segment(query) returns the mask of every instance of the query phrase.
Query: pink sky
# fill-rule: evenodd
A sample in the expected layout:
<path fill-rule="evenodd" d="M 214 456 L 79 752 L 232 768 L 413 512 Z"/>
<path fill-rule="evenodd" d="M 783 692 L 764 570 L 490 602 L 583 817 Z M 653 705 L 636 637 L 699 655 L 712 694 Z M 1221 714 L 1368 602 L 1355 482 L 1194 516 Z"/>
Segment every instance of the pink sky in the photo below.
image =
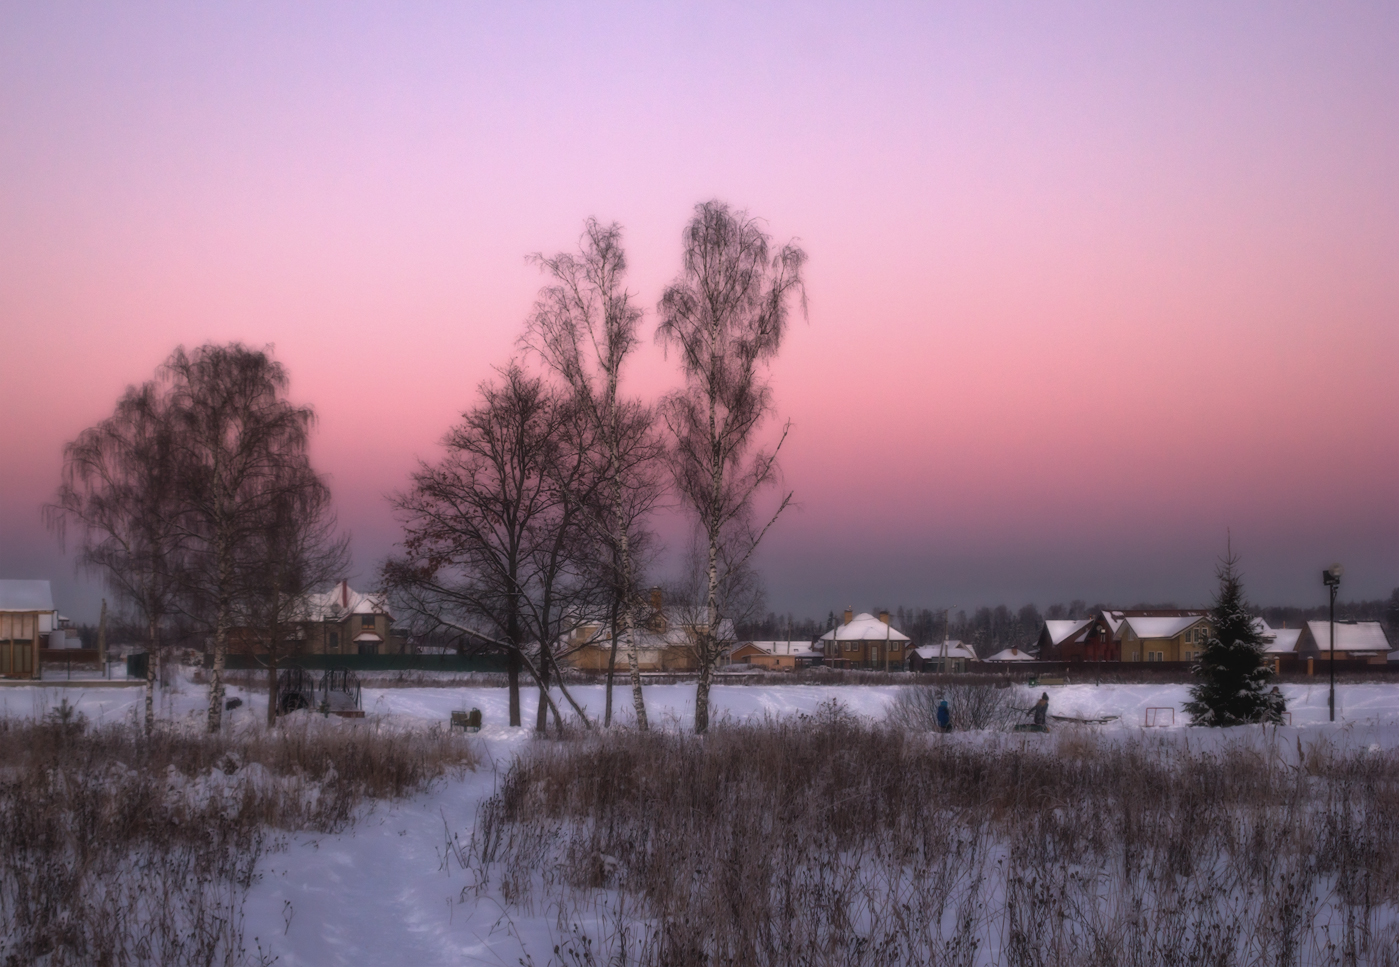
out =
<path fill-rule="evenodd" d="M 316 445 L 367 582 L 397 532 L 385 501 L 510 352 L 540 280 L 523 256 L 571 247 L 589 214 L 626 226 L 634 289 L 649 307 L 679 265 L 679 232 L 695 202 L 717 196 L 764 217 L 778 238 L 798 237 L 809 253 L 810 321 L 797 326 L 773 371 L 779 412 L 795 422 L 784 470 L 802 506 L 774 530 L 762 560 L 772 608 L 814 614 L 846 606 L 1207 599 L 1229 528 L 1253 598 L 1270 603 L 1323 602 L 1317 570 L 1336 559 L 1348 565 L 1343 597 L 1386 596 L 1399 578 L 1399 14 L 1390 3 L 1282 6 L 1030 4 L 1014 7 L 733 6 L 335 5 L 8 5 L 0 8 L 0 333 L 8 377 L 0 427 L 0 577 L 51 577 L 63 607 L 84 617 L 95 597 L 40 525 L 38 508 L 57 484 L 62 444 L 108 413 L 125 385 L 146 379 L 175 345 L 234 339 L 272 345 L 321 419 Z M 654 395 L 676 383 L 674 366 L 649 347 L 631 374 L 635 391 Z"/>

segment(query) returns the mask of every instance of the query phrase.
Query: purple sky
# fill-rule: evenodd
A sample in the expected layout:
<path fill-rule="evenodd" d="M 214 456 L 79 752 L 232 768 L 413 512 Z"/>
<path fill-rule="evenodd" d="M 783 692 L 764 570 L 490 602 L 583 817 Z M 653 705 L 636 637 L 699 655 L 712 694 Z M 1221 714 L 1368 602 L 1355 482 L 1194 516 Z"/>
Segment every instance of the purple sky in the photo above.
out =
<path fill-rule="evenodd" d="M 846 606 L 1207 599 L 1229 529 L 1255 600 L 1302 605 L 1324 601 L 1317 570 L 1336 559 L 1348 566 L 1342 597 L 1384 597 L 1399 581 L 1399 14 L 1392 4 L 811 5 L 46 4 L 0 4 L 0 333 L 8 378 L 0 429 L 0 577 L 50 577 L 67 612 L 91 618 L 96 596 L 40 524 L 39 507 L 57 484 L 62 444 L 107 414 L 125 385 L 147 379 L 175 345 L 234 339 L 272 345 L 293 376 L 293 396 L 318 408 L 317 464 L 330 474 L 363 584 L 397 536 L 383 494 L 402 486 L 492 369 L 508 360 L 540 280 L 523 256 L 572 247 L 587 215 L 626 227 L 634 290 L 649 309 L 679 266 L 680 231 L 696 202 L 717 196 L 763 217 L 779 240 L 797 236 L 809 253 L 810 321 L 797 325 L 773 371 L 779 414 L 795 421 L 784 471 L 802 506 L 774 529 L 761 561 L 774 610 L 819 614 Z M 648 345 L 629 375 L 632 390 L 652 397 L 677 383 L 676 367 Z"/>

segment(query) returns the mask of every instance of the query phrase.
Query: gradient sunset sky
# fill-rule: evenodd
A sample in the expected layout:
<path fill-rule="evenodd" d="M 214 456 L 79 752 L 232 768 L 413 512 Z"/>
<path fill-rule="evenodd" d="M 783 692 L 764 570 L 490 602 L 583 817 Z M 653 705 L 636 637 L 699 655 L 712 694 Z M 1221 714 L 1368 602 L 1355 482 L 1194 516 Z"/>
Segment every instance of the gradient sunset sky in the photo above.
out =
<path fill-rule="evenodd" d="M 63 443 L 108 414 L 125 385 L 146 380 L 174 347 L 212 340 L 270 344 L 291 372 L 293 398 L 317 407 L 316 464 L 330 475 L 342 522 L 353 532 L 357 584 L 367 585 L 398 532 L 384 495 L 402 486 L 493 370 L 509 359 L 541 279 L 525 255 L 572 248 L 588 215 L 625 226 L 633 289 L 649 310 L 679 267 L 680 232 L 695 203 L 717 197 L 762 217 L 777 240 L 798 238 L 809 254 L 809 320 L 796 324 L 772 374 L 779 414 L 794 421 L 783 470 L 801 505 L 773 530 L 760 560 L 773 610 L 818 615 L 837 609 L 1068 601 L 1207 601 L 1228 531 L 1256 602 L 1323 603 L 1319 569 L 1337 559 L 1347 566 L 1342 599 L 1386 596 L 1399 582 L 1399 11 L 1396 3 L 656 4 L 0 4 L 0 577 L 51 578 L 65 613 L 95 619 L 96 584 L 78 577 L 39 517 L 58 481 Z M 678 382 L 677 368 L 648 342 L 629 374 L 631 390 L 654 398 Z M 675 551 L 684 529 L 665 525 Z"/>

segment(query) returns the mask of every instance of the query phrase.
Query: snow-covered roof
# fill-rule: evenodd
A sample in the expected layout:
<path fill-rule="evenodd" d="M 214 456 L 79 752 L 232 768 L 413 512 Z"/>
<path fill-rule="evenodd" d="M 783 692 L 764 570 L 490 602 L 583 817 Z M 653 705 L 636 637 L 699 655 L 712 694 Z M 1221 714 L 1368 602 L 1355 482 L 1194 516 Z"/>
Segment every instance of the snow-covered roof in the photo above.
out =
<path fill-rule="evenodd" d="M 1068 640 L 1075 639 L 1091 625 L 1094 619 L 1064 620 L 1060 619 L 1046 620 L 1045 625 L 1049 633 L 1051 644 L 1058 645 Z"/>
<path fill-rule="evenodd" d="M 734 652 L 746 647 L 753 647 L 766 654 L 775 655 L 790 655 L 798 657 L 820 657 L 823 653 L 819 650 L 815 650 L 809 641 L 782 641 L 752 641 L 739 643 Z"/>
<path fill-rule="evenodd" d="M 372 632 L 362 632 L 353 639 L 356 642 L 382 642 L 383 639 L 378 635 Z"/>
<path fill-rule="evenodd" d="M 1264 649 L 1265 653 L 1276 654 L 1295 653 L 1303 629 L 1273 629 L 1269 628 L 1264 634 L 1266 641 Z"/>
<path fill-rule="evenodd" d="M 910 641 L 908 637 L 869 613 L 859 613 L 848 623 L 840 625 L 820 637 L 822 641 L 838 640 L 843 641 L 866 641 L 875 640 Z"/>
<path fill-rule="evenodd" d="M 1035 657 L 1013 646 L 997 653 L 983 660 L 990 662 L 1036 661 Z"/>
<path fill-rule="evenodd" d="M 55 610 L 53 602 L 50 580 L 2 579 L 0 583 L 0 611 L 30 612 L 28 611 L 51 612 Z"/>
<path fill-rule="evenodd" d="M 1103 611 L 1102 616 L 1103 620 L 1107 623 L 1114 636 L 1118 636 L 1121 625 L 1125 619 L 1122 612 L 1112 611 Z"/>
<path fill-rule="evenodd" d="M 929 660 L 942 658 L 976 660 L 976 656 L 971 647 L 958 639 L 918 647 L 913 651 L 921 660 Z"/>
<path fill-rule="evenodd" d="M 1185 615 L 1166 617 L 1152 617 L 1132 616 L 1124 618 L 1124 624 L 1131 628 L 1137 637 L 1143 639 L 1161 639 L 1174 637 L 1204 619 L 1202 615 Z"/>
<path fill-rule="evenodd" d="M 390 614 L 383 595 L 357 592 L 349 587 L 347 581 L 341 581 L 329 592 L 308 594 L 306 599 L 307 621 L 338 620 L 349 614 Z"/>
<path fill-rule="evenodd" d="M 1389 653 L 1391 647 L 1380 623 L 1375 621 L 1350 623 L 1337 621 L 1335 625 L 1335 650 L 1340 651 L 1372 651 Z M 1317 651 L 1327 652 L 1331 649 L 1330 632 L 1330 622 L 1323 620 L 1307 621 L 1307 630 Z"/>

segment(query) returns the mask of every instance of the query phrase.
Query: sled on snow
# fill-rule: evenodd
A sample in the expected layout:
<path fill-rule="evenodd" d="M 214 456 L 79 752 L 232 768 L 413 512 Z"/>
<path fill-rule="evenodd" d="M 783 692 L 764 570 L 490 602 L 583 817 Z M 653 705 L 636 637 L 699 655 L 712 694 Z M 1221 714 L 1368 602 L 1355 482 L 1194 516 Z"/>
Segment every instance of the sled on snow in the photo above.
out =
<path fill-rule="evenodd" d="M 1062 722 L 1070 722 L 1080 724 L 1105 724 L 1117 720 L 1121 716 L 1113 715 L 1094 717 L 1081 717 L 1057 715 L 1050 715 L 1049 718 Z"/>

